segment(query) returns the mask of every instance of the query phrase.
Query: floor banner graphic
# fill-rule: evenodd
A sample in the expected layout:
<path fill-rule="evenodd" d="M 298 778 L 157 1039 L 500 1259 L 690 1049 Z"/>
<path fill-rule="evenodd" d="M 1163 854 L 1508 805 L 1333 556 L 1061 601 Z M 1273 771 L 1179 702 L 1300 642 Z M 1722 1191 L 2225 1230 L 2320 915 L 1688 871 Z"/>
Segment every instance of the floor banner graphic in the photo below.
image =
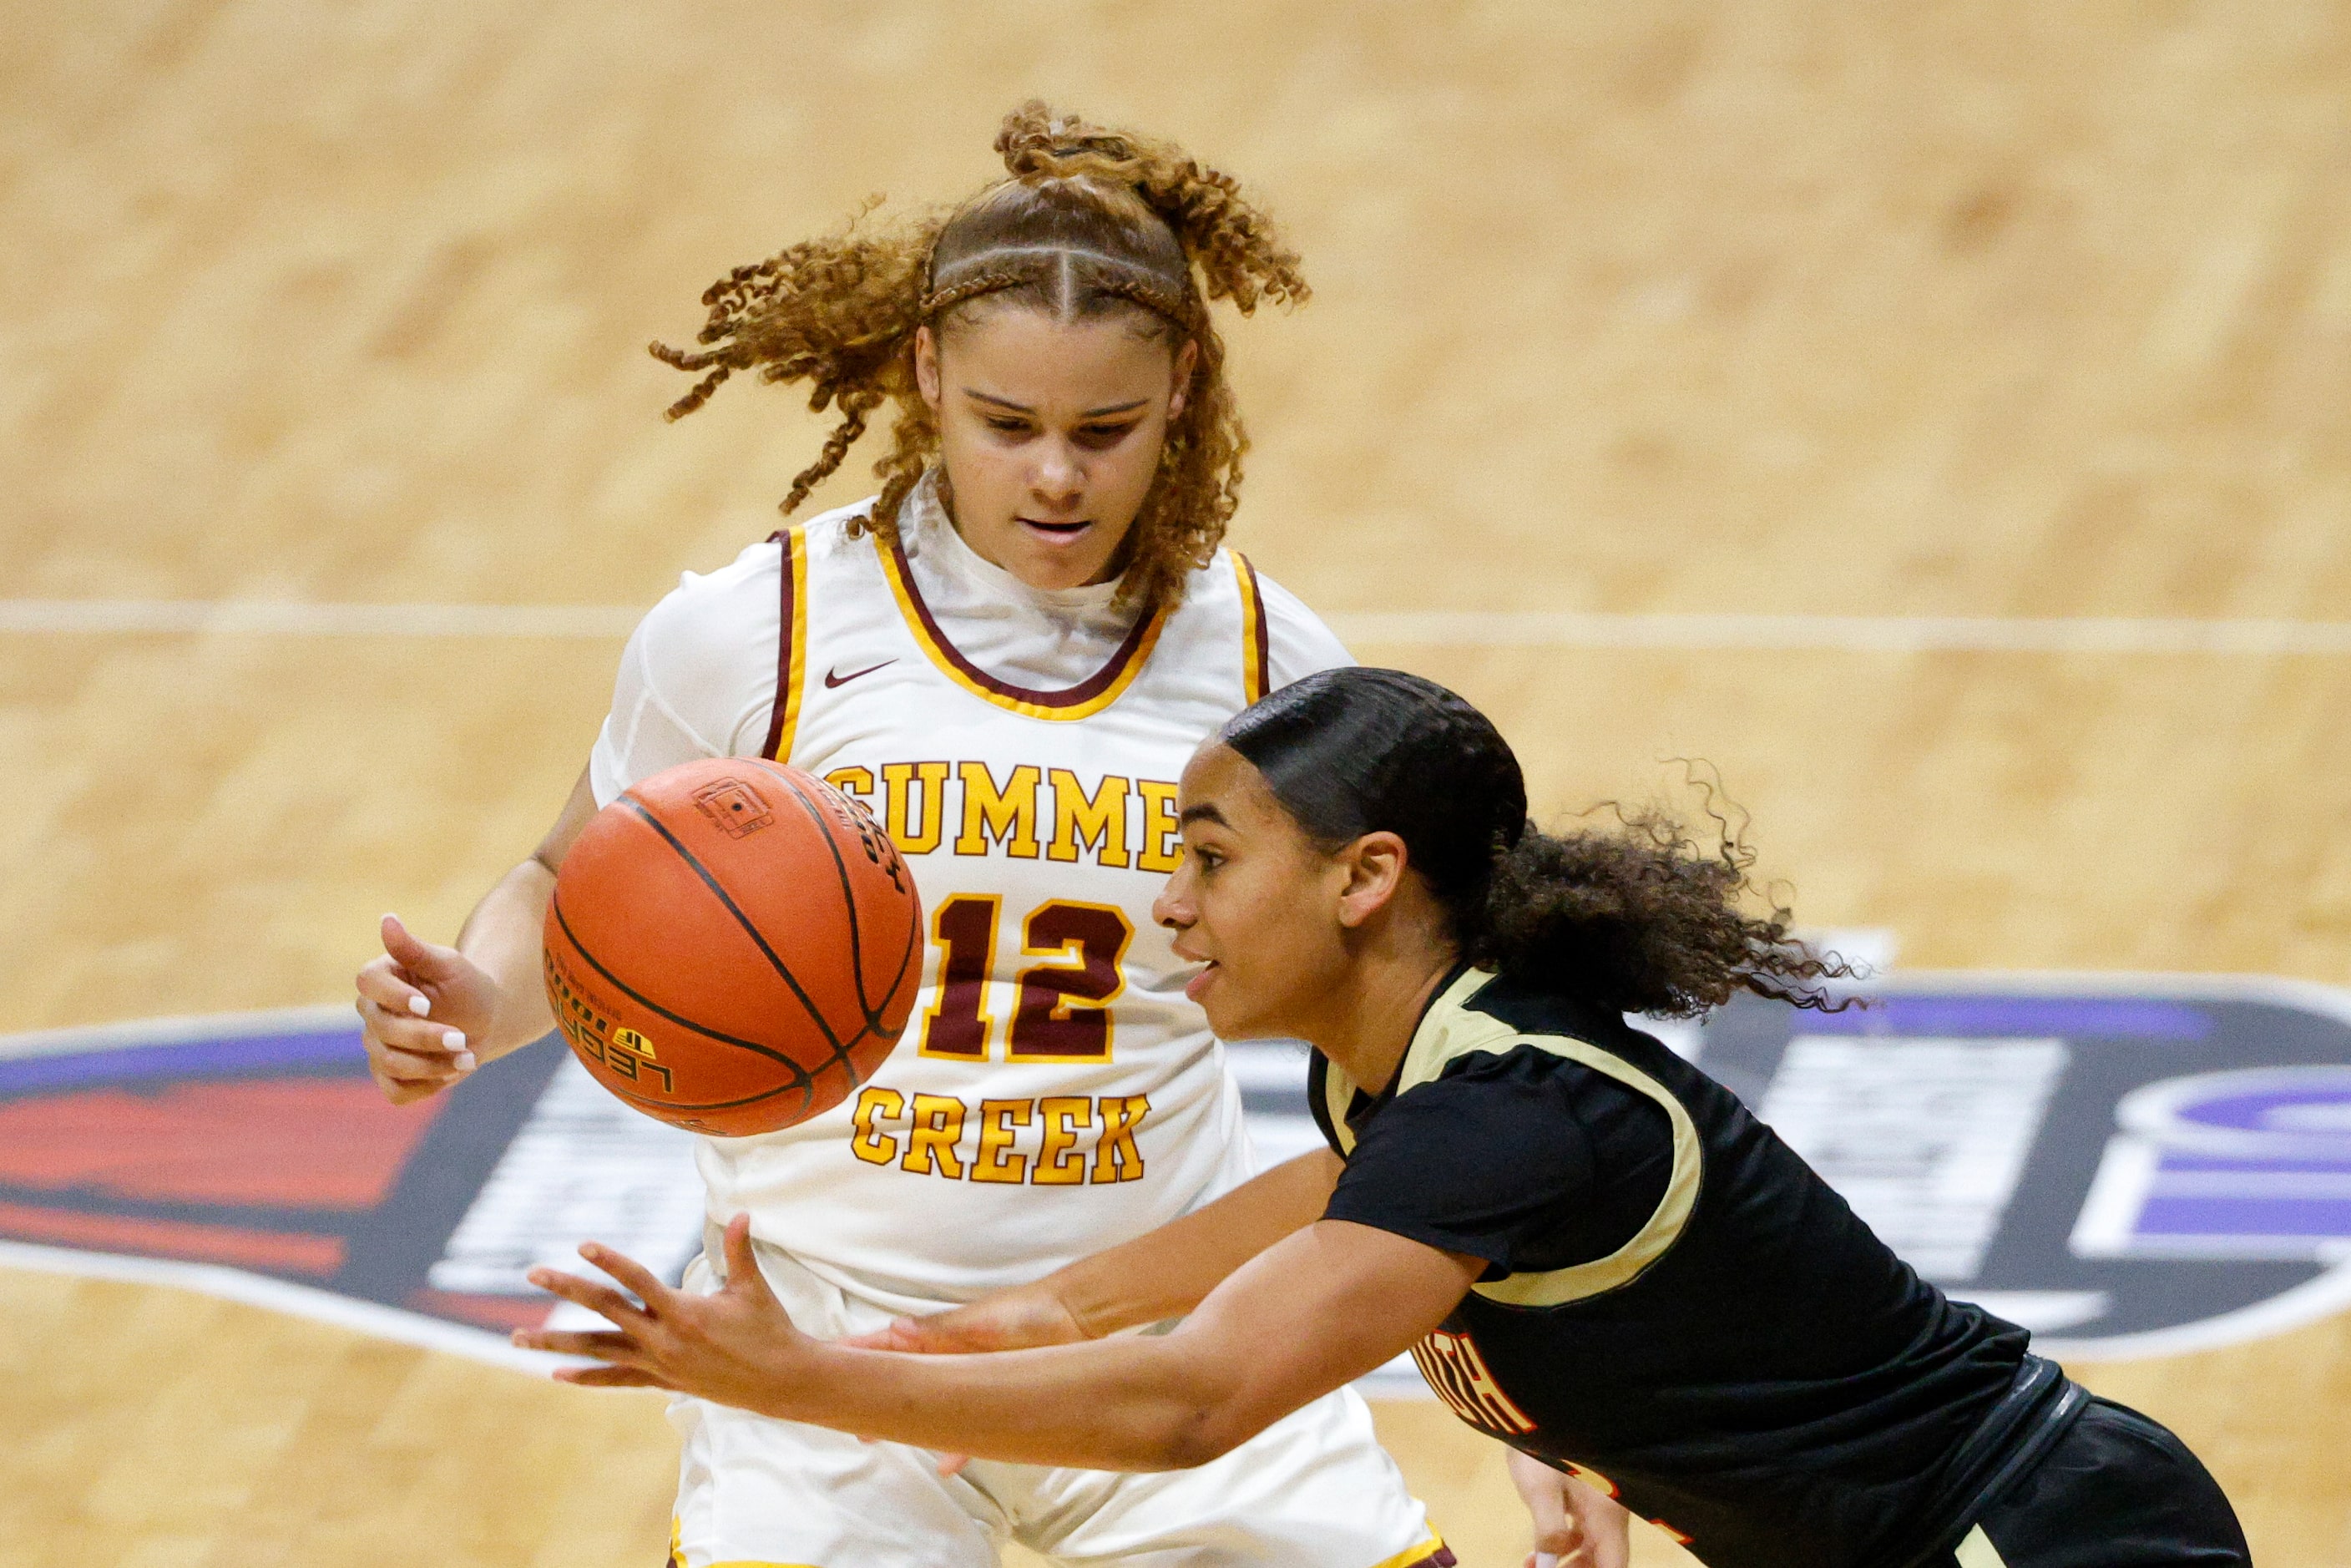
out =
<path fill-rule="evenodd" d="M 2274 1333 L 2351 1305 L 2351 992 L 2260 977 L 1910 973 L 1872 986 L 1869 1006 L 1823 1015 L 1743 998 L 1706 1023 L 1659 1030 L 1773 1125 L 1913 1265 L 1945 1289 L 2032 1329 L 2041 1350 L 2076 1360 L 2173 1354 Z M 592 1236 L 676 1277 L 699 1244 L 703 1204 L 689 1135 L 635 1113 L 599 1090 L 566 1052 L 545 1042 L 486 1066 L 455 1092 L 394 1109 L 375 1092 L 347 1008 L 169 1019 L 0 1038 L 0 1264 L 181 1284 L 517 1366 L 546 1360 L 507 1346 L 507 1329 L 549 1321 L 550 1301 L 523 1281 L 536 1263 L 580 1268 L 573 1248 Z M 1267 1161 L 1313 1145 L 1301 1047 L 1261 1041 L 1230 1048 L 1254 1138 Z M 1406 1362 L 1370 1381 L 1373 1393 L 1409 1392 Z"/>

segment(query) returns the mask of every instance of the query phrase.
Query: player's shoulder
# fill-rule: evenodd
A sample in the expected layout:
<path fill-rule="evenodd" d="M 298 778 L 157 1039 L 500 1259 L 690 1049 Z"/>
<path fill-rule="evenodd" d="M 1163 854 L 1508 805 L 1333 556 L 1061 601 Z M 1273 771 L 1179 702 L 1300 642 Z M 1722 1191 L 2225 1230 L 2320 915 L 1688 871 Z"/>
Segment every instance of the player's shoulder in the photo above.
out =
<path fill-rule="evenodd" d="M 678 583 L 646 616 L 638 633 L 649 647 L 683 654 L 694 652 L 737 653 L 746 638 L 772 642 L 779 622 L 787 563 L 796 555 L 803 573 L 813 563 L 872 558 L 872 539 L 850 535 L 850 522 L 862 518 L 872 504 L 870 498 L 824 514 L 747 546 L 726 565 L 708 572 L 683 571 Z"/>
<path fill-rule="evenodd" d="M 1355 662 L 1342 642 L 1303 601 L 1257 567 L 1246 555 L 1221 545 L 1207 565 L 1195 570 L 1186 580 L 1186 599 L 1238 617 L 1246 633 L 1260 637 L 1269 667 L 1270 688 L 1279 687 L 1318 670 L 1351 664 Z"/>
<path fill-rule="evenodd" d="M 1643 1058 L 1636 1071 L 1648 1065 L 1642 1044 L 1654 1044 L 1627 1027 L 1623 1019 L 1575 995 L 1472 967 L 1449 981 L 1431 1003 L 1416 1033 L 1402 1075 L 1406 1083 L 1424 1084 L 1456 1079 L 1574 1077 L 1605 1059 Z"/>
<path fill-rule="evenodd" d="M 648 612 L 632 637 L 644 657 L 658 666 L 697 663 L 708 656 L 738 656 L 746 640 L 772 639 L 778 619 L 782 549 L 775 538 L 747 545 L 730 563 L 708 572 L 684 570 L 676 585 Z"/>

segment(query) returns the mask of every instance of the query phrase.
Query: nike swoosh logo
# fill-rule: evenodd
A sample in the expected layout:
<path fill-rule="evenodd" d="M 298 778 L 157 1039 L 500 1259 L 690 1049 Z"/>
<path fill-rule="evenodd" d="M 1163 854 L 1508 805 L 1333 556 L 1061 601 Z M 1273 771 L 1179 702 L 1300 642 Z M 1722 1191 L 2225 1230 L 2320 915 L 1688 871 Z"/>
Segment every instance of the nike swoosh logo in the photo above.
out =
<path fill-rule="evenodd" d="M 828 671 L 823 683 L 828 689 L 834 688 L 870 674 L 898 661 L 894 657 L 843 676 L 833 671 Z"/>

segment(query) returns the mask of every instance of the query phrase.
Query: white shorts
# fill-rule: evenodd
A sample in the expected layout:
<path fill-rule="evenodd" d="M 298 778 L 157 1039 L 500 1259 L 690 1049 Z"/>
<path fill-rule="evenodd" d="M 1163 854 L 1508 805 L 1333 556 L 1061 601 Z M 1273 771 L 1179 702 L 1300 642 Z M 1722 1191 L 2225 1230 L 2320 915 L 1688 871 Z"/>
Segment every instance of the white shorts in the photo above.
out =
<path fill-rule="evenodd" d="M 1375 1437 L 1366 1406 L 1344 1389 L 1295 1412 L 1219 1459 L 1189 1470 L 1134 1475 L 974 1460 L 957 1477 L 941 1478 L 930 1452 L 771 1418 L 693 1398 L 674 1399 L 669 1416 L 684 1439 L 671 1558 L 674 1568 L 996 1568 L 1001 1545 L 1012 1540 L 1061 1564 L 1127 1564 L 1139 1568 L 1236 1568 L 1264 1563 L 1319 1568 L 1443 1568 L 1454 1562 Z M 760 1247 L 763 1271 L 802 1329 L 827 1338 L 883 1327 L 889 1314 L 820 1281 L 774 1249 Z M 699 1260 L 687 1272 L 688 1286 L 709 1288 L 709 1269 Z"/>

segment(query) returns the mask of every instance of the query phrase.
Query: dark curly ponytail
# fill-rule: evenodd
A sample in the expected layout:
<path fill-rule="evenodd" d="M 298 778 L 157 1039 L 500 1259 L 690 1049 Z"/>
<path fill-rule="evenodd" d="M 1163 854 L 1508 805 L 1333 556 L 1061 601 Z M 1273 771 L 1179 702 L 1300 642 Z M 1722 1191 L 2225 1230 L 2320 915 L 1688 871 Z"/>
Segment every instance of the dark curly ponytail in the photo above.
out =
<path fill-rule="evenodd" d="M 1583 831 L 1548 836 L 1529 822 L 1522 774 L 1511 749 L 1484 715 L 1444 686 L 1401 671 L 1347 667 L 1322 672 L 1272 694 L 1229 721 L 1220 737 L 1260 772 L 1278 800 L 1309 835 L 1332 849 L 1371 831 L 1393 831 L 1405 841 L 1411 864 L 1450 915 L 1456 938 L 1471 962 L 1626 1013 L 1689 1018 L 1713 1009 L 1741 990 L 1827 1011 L 1847 1005 L 1823 984 L 1852 973 L 1834 955 L 1819 955 L 1790 937 L 1787 909 L 1746 914 L 1751 856 L 1734 835 L 1704 848 L 1662 813 L 1626 815 L 1621 831 Z"/>

